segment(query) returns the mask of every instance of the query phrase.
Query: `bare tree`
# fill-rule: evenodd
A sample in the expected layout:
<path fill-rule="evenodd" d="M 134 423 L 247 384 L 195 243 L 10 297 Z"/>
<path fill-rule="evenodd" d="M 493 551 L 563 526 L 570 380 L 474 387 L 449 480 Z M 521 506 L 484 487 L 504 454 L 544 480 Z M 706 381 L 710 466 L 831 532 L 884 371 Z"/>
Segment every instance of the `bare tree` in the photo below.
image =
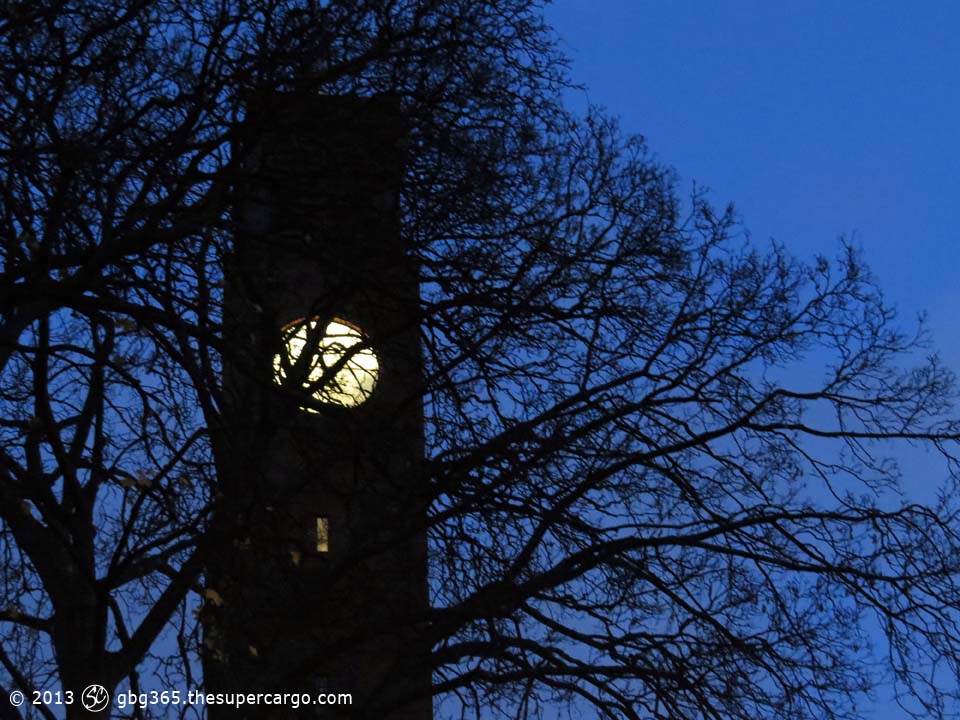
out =
<path fill-rule="evenodd" d="M 423 275 L 420 305 L 430 502 L 431 607 L 427 637 L 440 714 L 535 718 L 569 709 L 610 718 L 853 718 L 872 685 L 890 683 L 918 717 L 951 717 L 960 655 L 960 539 L 957 526 L 955 384 L 935 356 L 917 357 L 926 335 L 902 331 L 854 249 L 844 246 L 836 260 L 801 264 L 779 246 L 759 250 L 741 239 L 731 210 L 716 211 L 700 196 L 681 202 L 671 174 L 599 112 L 578 121 L 559 103 L 565 68 L 535 2 L 350 1 L 60 2 L 3 2 L 0 18 L 0 546 L 0 691 L 33 690 L 153 682 L 193 686 L 202 642 L 196 611 L 212 600 L 200 577 L 227 449 L 221 368 L 241 351 L 222 333 L 223 267 L 232 252 L 230 193 L 245 171 L 229 152 L 251 96 L 277 90 L 399 97 L 410 128 L 402 223 Z M 941 454 L 951 479 L 933 506 L 918 504 L 902 491 L 895 441 L 924 445 Z M 55 716 L 55 710 L 27 703 L 23 715 L 0 700 L 0 717 Z M 887 644 L 871 649 L 869 628 L 880 627 Z"/>

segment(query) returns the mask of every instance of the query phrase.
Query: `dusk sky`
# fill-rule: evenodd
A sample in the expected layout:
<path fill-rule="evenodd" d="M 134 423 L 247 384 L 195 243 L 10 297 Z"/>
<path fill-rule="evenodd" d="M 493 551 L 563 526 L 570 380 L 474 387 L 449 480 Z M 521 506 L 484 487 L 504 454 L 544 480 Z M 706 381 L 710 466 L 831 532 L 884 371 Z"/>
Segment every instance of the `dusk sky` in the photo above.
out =
<path fill-rule="evenodd" d="M 571 105 L 598 104 L 620 118 L 623 131 L 644 135 L 656 159 L 676 169 L 684 193 L 696 183 L 709 188 L 711 200 L 721 207 L 732 201 L 755 243 L 776 239 L 807 261 L 817 253 L 833 256 L 839 235 L 853 237 L 906 326 L 921 311 L 927 310 L 936 348 L 947 365 L 960 372 L 960 284 L 955 279 L 960 258 L 960 225 L 956 217 L 960 186 L 960 2 L 805 2 L 616 0 L 558 0 L 546 11 L 572 61 L 572 78 L 586 89 L 570 96 Z M 941 481 L 944 469 L 941 463 L 903 456 L 908 481 L 924 495 Z M 901 720 L 906 717 L 884 692 L 864 719 Z"/>

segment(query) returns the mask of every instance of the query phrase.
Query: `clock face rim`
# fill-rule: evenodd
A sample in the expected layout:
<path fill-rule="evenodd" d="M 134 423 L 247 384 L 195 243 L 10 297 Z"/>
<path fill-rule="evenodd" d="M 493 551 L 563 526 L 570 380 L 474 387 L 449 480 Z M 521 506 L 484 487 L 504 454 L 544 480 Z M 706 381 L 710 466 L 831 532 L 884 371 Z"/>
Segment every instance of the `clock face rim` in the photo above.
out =
<path fill-rule="evenodd" d="M 336 374 L 335 379 L 342 373 L 351 373 L 351 365 L 372 380 L 368 391 L 357 381 L 357 394 L 352 396 L 350 392 L 336 389 L 330 390 L 320 387 L 311 391 L 305 387 L 300 388 L 303 393 L 328 408 L 354 409 L 367 404 L 381 382 L 382 364 L 381 359 L 370 341 L 370 336 L 355 323 L 338 316 L 326 316 L 315 315 L 299 317 L 284 324 L 279 328 L 280 347 L 273 357 L 273 379 L 276 384 L 284 386 L 289 382 L 283 369 L 282 355 L 286 355 L 288 361 L 297 361 L 291 355 L 289 349 L 290 339 L 296 336 L 300 328 L 312 324 L 326 322 L 321 340 L 331 337 L 330 330 L 331 325 L 338 324 L 354 332 L 358 340 L 349 346 L 362 342 L 365 346 L 355 354 L 371 358 L 373 363 L 372 367 L 356 364 L 353 358 Z M 301 404 L 300 409 L 313 415 L 323 412 L 315 407 Z"/>

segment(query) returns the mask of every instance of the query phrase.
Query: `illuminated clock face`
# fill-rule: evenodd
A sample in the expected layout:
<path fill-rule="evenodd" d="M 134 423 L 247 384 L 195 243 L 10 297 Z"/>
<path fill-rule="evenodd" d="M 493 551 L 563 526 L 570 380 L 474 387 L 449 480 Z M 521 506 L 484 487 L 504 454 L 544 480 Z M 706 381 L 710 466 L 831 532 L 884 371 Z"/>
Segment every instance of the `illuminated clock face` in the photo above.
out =
<path fill-rule="evenodd" d="M 303 390 L 322 403 L 348 407 L 358 406 L 367 400 L 373 391 L 379 375 L 379 362 L 366 337 L 359 328 L 343 320 L 335 318 L 323 327 L 323 320 L 315 317 L 308 320 L 303 318 L 290 323 L 282 329 L 283 346 L 273 362 L 275 382 L 286 385 L 288 378 L 301 377 Z M 318 412 L 312 408 L 303 408 L 310 412 Z"/>

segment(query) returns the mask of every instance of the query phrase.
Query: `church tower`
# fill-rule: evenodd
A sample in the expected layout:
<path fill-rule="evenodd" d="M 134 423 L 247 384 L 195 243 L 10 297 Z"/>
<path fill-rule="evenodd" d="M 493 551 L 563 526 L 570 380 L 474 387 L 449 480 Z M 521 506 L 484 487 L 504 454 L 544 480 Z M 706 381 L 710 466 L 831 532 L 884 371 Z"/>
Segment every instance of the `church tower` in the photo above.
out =
<path fill-rule="evenodd" d="M 372 718 L 387 720 L 431 719 L 429 647 L 421 640 L 428 616 L 426 516 L 418 268 L 400 233 L 398 209 L 405 129 L 397 98 L 381 96 L 363 98 L 291 93 L 269 95 L 251 106 L 233 150 L 242 163 L 237 188 L 235 250 L 225 261 L 223 404 L 227 422 L 219 435 L 222 485 L 212 530 L 223 542 L 206 570 L 205 661 L 206 692 L 262 692 L 351 693 L 352 706 L 209 708 L 210 718 Z"/>

